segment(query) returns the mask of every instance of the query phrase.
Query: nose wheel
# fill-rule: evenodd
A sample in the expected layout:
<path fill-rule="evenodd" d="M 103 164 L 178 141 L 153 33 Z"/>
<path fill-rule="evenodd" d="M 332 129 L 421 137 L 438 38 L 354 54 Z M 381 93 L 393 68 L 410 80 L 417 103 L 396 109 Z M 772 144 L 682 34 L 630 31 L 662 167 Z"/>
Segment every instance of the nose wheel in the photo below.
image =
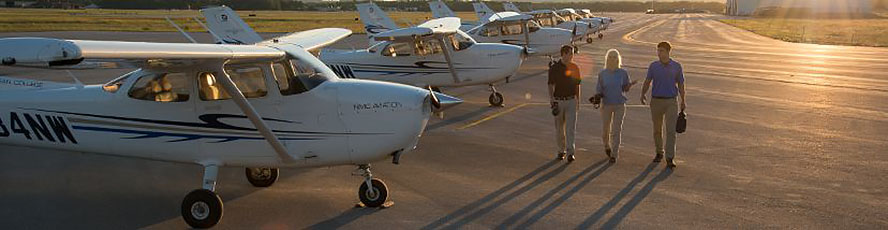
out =
<path fill-rule="evenodd" d="M 495 87 L 491 84 L 490 86 L 489 84 L 490 89 L 492 92 L 489 97 L 489 104 L 494 107 L 503 107 L 504 98 L 502 94 L 498 92 L 497 91 Z"/>
<path fill-rule="evenodd" d="M 604 35 L 600 33 L 599 32 L 598 37 L 599 39 L 603 39 Z"/>
<path fill-rule="evenodd" d="M 279 175 L 279 168 L 245 168 L 245 173 L 246 177 L 251 184 L 256 187 L 268 187 L 275 183 Z"/>
<path fill-rule="evenodd" d="M 373 178 L 369 165 L 359 165 L 357 173 L 365 179 L 360 186 L 358 192 L 358 196 L 362 204 L 367 207 L 378 207 L 387 208 L 386 203 L 389 193 L 386 184 L 382 180 Z"/>

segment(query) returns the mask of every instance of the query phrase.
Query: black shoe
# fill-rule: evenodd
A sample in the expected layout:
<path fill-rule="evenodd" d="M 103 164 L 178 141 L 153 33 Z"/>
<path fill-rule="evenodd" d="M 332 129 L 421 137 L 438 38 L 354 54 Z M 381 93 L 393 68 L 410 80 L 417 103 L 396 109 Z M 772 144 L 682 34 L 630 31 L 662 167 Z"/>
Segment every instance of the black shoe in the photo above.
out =
<path fill-rule="evenodd" d="M 606 147 L 605 152 L 607 156 L 612 158 L 611 151 L 611 149 L 607 148 Z"/>
<path fill-rule="evenodd" d="M 556 160 L 561 161 L 559 160 L 564 160 L 565 158 L 565 153 L 558 153 L 556 157 Z"/>
<path fill-rule="evenodd" d="M 616 163 L 616 158 L 614 157 L 610 157 L 609 160 L 610 163 Z"/>
<path fill-rule="evenodd" d="M 568 163 L 573 162 L 575 160 L 575 156 L 573 155 L 569 155 L 567 158 Z"/>
<path fill-rule="evenodd" d="M 675 168 L 676 166 L 676 164 L 675 164 L 673 159 L 671 158 L 667 158 L 667 167 L 670 168 Z"/>
<path fill-rule="evenodd" d="M 653 160 L 654 163 L 658 163 L 661 162 L 662 158 L 663 158 L 663 154 L 656 154 L 655 158 Z"/>

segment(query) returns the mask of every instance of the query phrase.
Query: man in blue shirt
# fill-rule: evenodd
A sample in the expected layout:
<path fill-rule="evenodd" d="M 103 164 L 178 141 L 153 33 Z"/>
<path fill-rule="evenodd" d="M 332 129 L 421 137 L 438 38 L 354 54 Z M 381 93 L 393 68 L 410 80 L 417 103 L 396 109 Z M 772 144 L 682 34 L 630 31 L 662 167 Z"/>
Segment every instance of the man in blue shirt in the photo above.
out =
<path fill-rule="evenodd" d="M 653 123 L 653 133 L 655 141 L 656 155 L 653 161 L 660 162 L 665 152 L 667 160 L 667 167 L 675 168 L 674 156 L 676 147 L 676 124 L 679 106 L 683 112 L 686 108 L 684 77 L 682 68 L 680 64 L 670 58 L 672 46 L 667 42 L 660 42 L 657 46 L 659 60 L 650 64 L 645 82 L 642 90 L 641 103 L 646 105 L 646 95 L 652 84 L 650 107 Z M 663 136 L 664 122 L 666 133 L 665 137 L 666 141 L 664 150 Z M 677 95 L 681 97 L 680 105 L 676 99 Z"/>

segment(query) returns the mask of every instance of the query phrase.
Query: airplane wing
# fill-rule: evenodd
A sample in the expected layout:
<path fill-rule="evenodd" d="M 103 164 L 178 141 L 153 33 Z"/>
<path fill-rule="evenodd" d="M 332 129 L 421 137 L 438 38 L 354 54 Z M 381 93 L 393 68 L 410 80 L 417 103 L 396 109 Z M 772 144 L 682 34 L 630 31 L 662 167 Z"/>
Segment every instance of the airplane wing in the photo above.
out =
<path fill-rule="evenodd" d="M 375 40 L 379 41 L 408 39 L 411 40 L 418 36 L 426 36 L 436 34 L 456 33 L 460 26 L 460 19 L 455 17 L 444 17 L 446 18 L 433 19 L 414 27 L 387 31 L 379 33 L 374 36 Z"/>
<path fill-rule="evenodd" d="M 351 30 L 339 28 L 322 28 L 312 30 L 297 32 L 293 33 L 260 43 L 260 44 L 277 43 L 285 43 L 299 46 L 306 50 L 315 50 L 326 46 L 336 42 L 352 34 Z"/>
<path fill-rule="evenodd" d="M 159 66 L 184 65 L 205 60 L 232 60 L 245 59 L 249 60 L 264 59 L 277 59 L 285 57 L 285 52 L 268 46 L 174 43 L 125 42 L 111 41 L 67 40 L 50 38 L 10 38 L 0 39 L 0 63 L 7 65 L 38 67 L 47 67 L 73 65 L 80 63 L 85 59 L 117 60 L 130 63 L 144 67 Z"/>

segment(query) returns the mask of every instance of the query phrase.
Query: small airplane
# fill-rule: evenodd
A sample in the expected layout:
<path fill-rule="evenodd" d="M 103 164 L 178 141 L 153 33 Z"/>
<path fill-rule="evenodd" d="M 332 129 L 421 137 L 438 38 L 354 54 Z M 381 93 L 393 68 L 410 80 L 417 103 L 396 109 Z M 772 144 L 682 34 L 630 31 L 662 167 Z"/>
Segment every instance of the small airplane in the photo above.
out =
<path fill-rule="evenodd" d="M 181 216 L 193 228 L 208 228 L 217 224 L 223 215 L 223 202 L 215 191 L 219 167 L 244 167 L 247 180 L 255 187 L 268 187 L 276 182 L 281 167 L 291 168 L 357 165 L 356 175 L 364 177 L 357 191 L 360 202 L 369 207 L 384 206 L 390 192 L 383 181 L 372 177 L 370 163 L 388 159 L 397 165 L 402 156 L 414 149 L 429 119 L 432 108 L 459 102 L 442 99 L 445 95 L 410 86 L 385 82 L 337 78 L 334 72 L 309 52 L 348 36 L 352 32 L 346 29 L 327 28 L 299 32 L 250 45 L 167 43 L 70 40 L 47 38 L 0 38 L 0 61 L 2 65 L 53 69 L 71 67 L 90 62 L 112 62 L 141 67 L 102 85 L 69 84 L 0 77 L 0 144 L 101 154 L 152 160 L 197 164 L 204 167 L 201 188 L 188 193 L 181 204 Z"/>
<path fill-rule="evenodd" d="M 599 21 L 602 26 L 601 25 L 601 30 L 606 30 L 609 26 L 611 24 L 615 22 L 615 20 L 609 17 L 602 17 L 594 15 L 590 9 L 582 9 L 579 11 L 575 11 L 579 16 L 585 20 L 592 20 Z"/>
<path fill-rule="evenodd" d="M 475 40 L 480 42 L 503 43 L 524 46 L 533 51 L 529 54 L 532 56 L 547 56 L 551 57 L 560 55 L 560 48 L 564 45 L 571 45 L 573 36 L 577 32 L 569 30 L 557 28 L 542 27 L 530 16 L 512 12 L 503 12 L 501 13 L 493 13 L 489 16 L 485 16 L 474 25 L 468 25 L 462 24 L 459 29 L 464 31 Z M 430 7 L 434 15 L 443 15 L 452 14 L 451 10 L 439 0 L 429 2 Z"/>
<path fill-rule="evenodd" d="M 512 12 L 522 14 L 531 15 L 534 21 L 544 28 L 548 27 L 565 29 L 573 32 L 572 42 L 577 42 L 585 40 L 589 43 L 591 43 L 591 38 L 590 24 L 582 21 L 566 19 L 558 17 L 553 17 L 554 14 L 536 16 L 546 11 L 536 11 L 538 14 L 525 13 L 521 13 L 520 8 L 519 11 L 504 11 L 507 12 Z M 484 20 L 489 17 L 497 15 L 495 11 L 490 8 L 483 2 L 474 2 L 473 5 L 474 9 L 479 20 Z M 517 9 L 517 6 L 511 5 L 513 6 L 505 7 L 508 9 Z M 544 22 L 548 19 L 549 20 L 558 20 L 556 21 Z M 507 5 L 511 3 L 503 3 Z"/>
<path fill-rule="evenodd" d="M 440 91 L 440 87 L 452 87 L 487 84 L 492 92 L 488 99 L 491 106 L 503 106 L 504 96 L 497 91 L 493 84 L 506 79 L 515 74 L 529 51 L 519 46 L 489 43 L 478 43 L 456 28 L 460 25 L 460 19 L 452 17 L 432 20 L 411 28 L 398 28 L 395 24 L 379 7 L 372 3 L 356 4 L 372 46 L 368 49 L 353 50 L 323 49 L 318 54 L 319 58 L 333 70 L 340 78 L 354 78 L 386 81 L 400 83 Z M 222 6 L 204 9 L 202 13 L 208 22 L 208 30 L 227 40 L 254 42 L 258 35 L 230 8 Z M 450 101 L 460 100 L 455 98 L 446 98 Z M 226 15 L 224 22 L 219 19 Z"/>

